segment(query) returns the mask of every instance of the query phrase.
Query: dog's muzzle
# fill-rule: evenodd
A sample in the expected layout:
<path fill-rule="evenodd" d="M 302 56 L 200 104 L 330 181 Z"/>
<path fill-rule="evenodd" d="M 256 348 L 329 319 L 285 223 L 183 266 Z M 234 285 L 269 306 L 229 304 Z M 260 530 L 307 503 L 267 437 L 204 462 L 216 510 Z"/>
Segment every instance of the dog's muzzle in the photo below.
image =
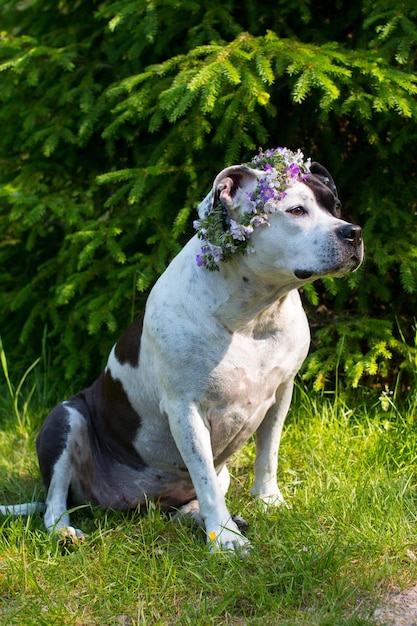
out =
<path fill-rule="evenodd" d="M 363 258 L 363 247 L 362 230 L 360 226 L 348 223 L 345 223 L 337 229 L 335 234 L 340 246 L 345 251 L 339 256 L 339 261 L 334 268 L 330 268 L 324 272 L 307 270 L 308 269 L 297 269 L 294 273 L 297 278 L 301 280 L 307 280 L 315 276 L 328 275 L 341 276 L 348 272 L 355 271 L 361 265 Z"/>

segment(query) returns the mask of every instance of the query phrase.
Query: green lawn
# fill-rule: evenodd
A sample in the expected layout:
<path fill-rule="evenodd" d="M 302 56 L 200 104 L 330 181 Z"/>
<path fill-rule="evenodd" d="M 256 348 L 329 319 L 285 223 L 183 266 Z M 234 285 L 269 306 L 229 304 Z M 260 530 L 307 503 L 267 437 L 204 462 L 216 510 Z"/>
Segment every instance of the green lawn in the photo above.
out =
<path fill-rule="evenodd" d="M 417 444 L 414 405 L 400 412 L 391 404 L 364 402 L 360 394 L 346 403 L 334 397 L 311 396 L 298 388 L 284 432 L 279 473 L 280 484 L 289 506 L 264 513 L 249 494 L 255 448 L 251 442 L 229 463 L 233 479 L 229 499 L 230 510 L 245 517 L 250 523 L 248 534 L 253 546 L 251 555 L 243 559 L 225 554 L 209 554 L 203 532 L 175 525 L 152 505 L 146 512 L 125 514 L 86 508 L 75 512 L 75 523 L 90 535 L 85 543 L 70 551 L 46 536 L 40 515 L 24 519 L 0 518 L 0 624 L 131 625 L 135 624 L 268 625 L 309 626 L 373 624 L 372 615 L 385 591 L 417 581 L 416 486 Z M 34 452 L 34 437 L 47 408 L 39 405 L 38 387 L 25 409 L 23 391 L 14 410 L 4 383 L 0 412 L 0 502 L 15 503 L 44 496 Z"/>

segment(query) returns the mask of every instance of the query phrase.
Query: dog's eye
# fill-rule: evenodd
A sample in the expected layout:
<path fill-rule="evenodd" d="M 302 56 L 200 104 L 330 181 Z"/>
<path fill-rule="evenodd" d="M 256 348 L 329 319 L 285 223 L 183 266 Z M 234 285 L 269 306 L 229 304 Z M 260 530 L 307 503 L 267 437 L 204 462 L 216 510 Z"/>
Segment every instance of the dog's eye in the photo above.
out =
<path fill-rule="evenodd" d="M 295 216 L 300 216 L 305 214 L 306 213 L 305 209 L 301 206 L 295 206 L 297 207 L 290 208 L 287 212 Z"/>

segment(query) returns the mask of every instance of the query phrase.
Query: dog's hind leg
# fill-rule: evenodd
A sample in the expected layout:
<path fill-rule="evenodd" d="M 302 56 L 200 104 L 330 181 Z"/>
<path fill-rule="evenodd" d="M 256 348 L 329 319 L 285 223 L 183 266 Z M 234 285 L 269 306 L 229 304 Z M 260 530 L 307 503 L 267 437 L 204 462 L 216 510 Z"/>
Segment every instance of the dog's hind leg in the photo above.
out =
<path fill-rule="evenodd" d="M 178 523 L 184 523 L 187 525 L 199 527 L 204 527 L 204 521 L 200 513 L 199 504 L 197 499 L 194 499 L 189 502 L 179 507 L 171 517 L 172 521 Z"/>
<path fill-rule="evenodd" d="M 198 527 L 204 527 L 204 521 L 201 515 L 198 500 L 194 499 L 178 508 L 176 512 L 172 517 L 172 521 L 179 522 L 191 523 Z M 230 475 L 226 465 L 224 465 L 218 475 L 218 480 L 224 495 L 227 493 L 230 483 Z M 245 532 L 248 528 L 249 524 L 245 519 L 237 515 L 232 515 L 231 518 L 234 521 L 241 532 Z"/>
<path fill-rule="evenodd" d="M 45 485 L 48 489 L 44 519 L 45 525 L 49 533 L 56 533 L 71 540 L 83 539 L 82 531 L 71 527 L 67 503 L 69 490 L 74 477 L 73 456 L 81 438 L 88 439 L 86 420 L 80 412 L 63 402 L 51 412 L 40 431 L 36 443 L 40 469 Z"/>
<path fill-rule="evenodd" d="M 194 499 L 189 502 L 179 507 L 175 514 L 172 517 L 173 521 L 190 523 L 200 527 L 204 526 L 204 521 L 200 513 L 199 503 L 197 499 Z M 217 476 L 223 494 L 226 495 L 230 484 L 230 476 L 226 465 L 224 465 Z"/>

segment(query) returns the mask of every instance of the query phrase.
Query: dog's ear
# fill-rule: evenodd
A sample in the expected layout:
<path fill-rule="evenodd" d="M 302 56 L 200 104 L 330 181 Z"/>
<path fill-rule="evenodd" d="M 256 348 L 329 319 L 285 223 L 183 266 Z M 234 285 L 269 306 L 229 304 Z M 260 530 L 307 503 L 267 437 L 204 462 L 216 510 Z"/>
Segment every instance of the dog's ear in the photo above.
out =
<path fill-rule="evenodd" d="M 214 207 L 220 202 L 224 205 L 233 218 L 239 214 L 239 209 L 245 209 L 248 199 L 248 193 L 256 187 L 258 171 L 243 165 L 235 165 L 222 170 L 216 177 L 214 181 L 212 190 L 198 206 L 198 212 L 200 219 L 206 218 Z"/>
<path fill-rule="evenodd" d="M 213 205 L 213 195 L 211 190 L 206 196 L 204 199 L 197 207 L 198 214 L 200 219 L 203 220 L 208 216 L 212 209 Z"/>
<path fill-rule="evenodd" d="M 310 173 L 312 174 L 328 187 L 337 198 L 338 196 L 337 189 L 333 179 L 331 175 L 325 167 L 320 164 L 316 162 L 312 162 L 310 168 Z"/>

